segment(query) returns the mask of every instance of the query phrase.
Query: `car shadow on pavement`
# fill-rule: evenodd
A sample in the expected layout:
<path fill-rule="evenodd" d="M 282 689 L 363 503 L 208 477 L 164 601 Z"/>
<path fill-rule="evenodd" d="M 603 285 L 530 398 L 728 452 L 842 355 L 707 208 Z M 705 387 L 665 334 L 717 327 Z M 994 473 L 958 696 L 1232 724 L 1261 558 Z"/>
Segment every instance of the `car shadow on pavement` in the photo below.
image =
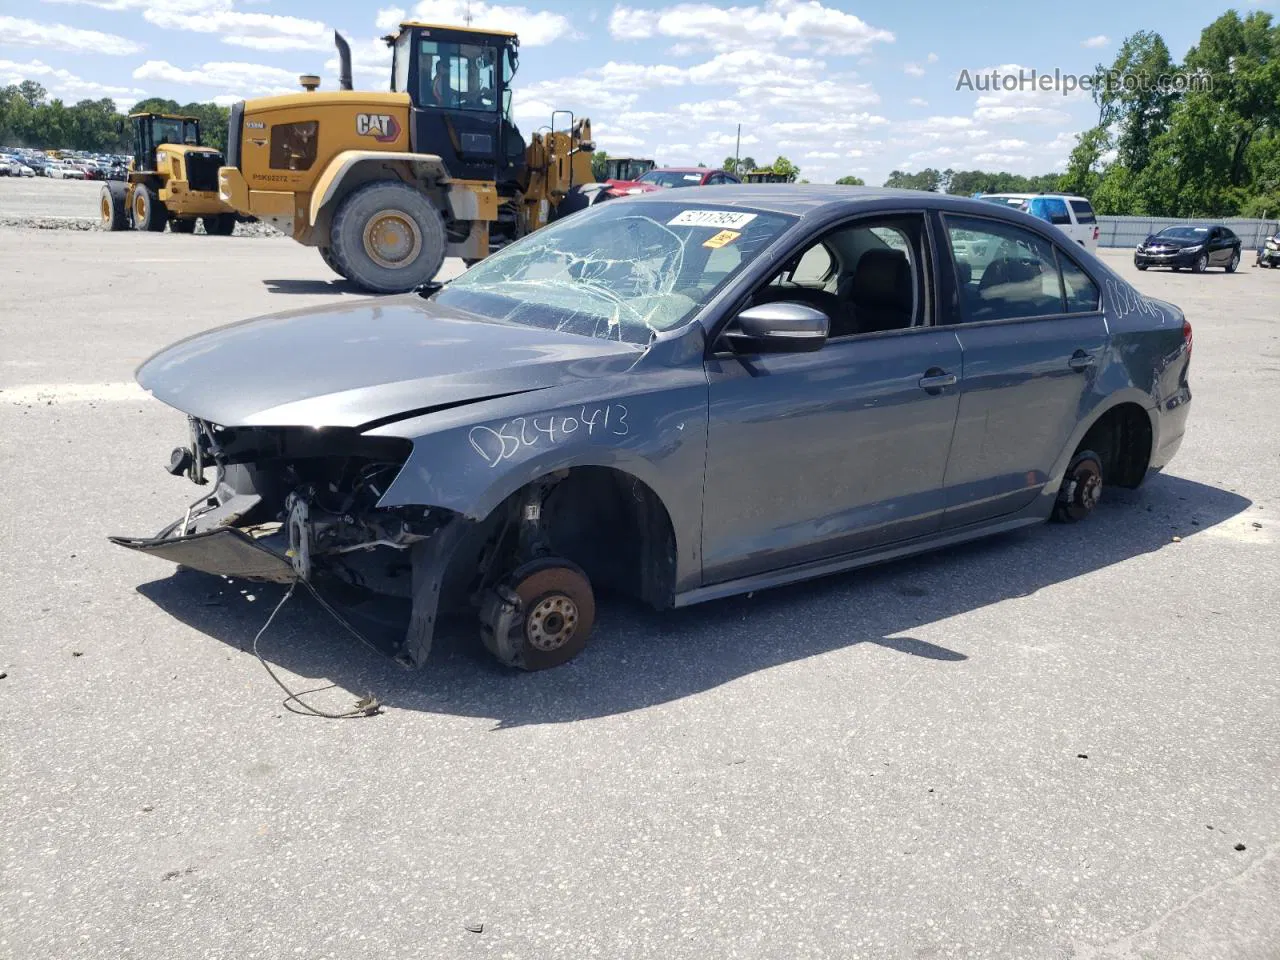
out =
<path fill-rule="evenodd" d="M 336 277 L 326 280 L 266 279 L 262 281 L 269 293 L 297 295 L 321 295 L 339 293 L 366 296 L 367 292 L 347 279 Z"/>
<path fill-rule="evenodd" d="M 298 591 L 260 642 L 266 660 L 304 678 L 326 678 L 355 699 L 370 691 L 387 707 L 494 719 L 500 727 L 562 722 L 618 714 L 696 694 L 762 670 L 862 643 L 933 662 L 929 669 L 946 670 L 962 660 L 982 661 L 982 648 L 953 649 L 910 636 L 914 629 L 1049 587 L 1161 549 L 1183 549 L 1173 538 L 1188 539 L 1245 511 L 1252 501 L 1231 492 L 1174 476 L 1156 475 L 1139 491 L 1111 491 L 1090 520 L 1076 525 L 1046 525 L 875 567 L 754 594 L 659 613 L 626 598 L 601 597 L 593 643 L 571 664 L 530 675 L 501 667 L 481 649 L 474 620 L 443 623 L 426 669 L 410 672 L 359 644 L 309 597 Z M 277 586 L 231 582 L 186 570 L 137 589 L 178 620 L 235 648 L 247 650 L 284 590 Z M 331 690 L 315 697 L 332 710 L 338 694 Z M 303 678 L 299 690 L 317 685 Z"/>

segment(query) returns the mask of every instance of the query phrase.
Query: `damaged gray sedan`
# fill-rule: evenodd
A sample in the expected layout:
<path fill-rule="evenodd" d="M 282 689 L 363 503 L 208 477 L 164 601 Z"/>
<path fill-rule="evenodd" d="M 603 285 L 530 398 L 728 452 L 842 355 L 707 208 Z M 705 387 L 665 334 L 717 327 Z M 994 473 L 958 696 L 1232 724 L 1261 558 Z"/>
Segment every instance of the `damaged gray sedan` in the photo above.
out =
<path fill-rule="evenodd" d="M 155 537 L 114 542 L 209 574 L 307 585 L 344 601 L 359 597 L 406 609 L 407 625 L 390 652 L 408 666 L 426 662 L 439 616 L 454 607 L 477 611 L 481 641 L 501 662 L 530 670 L 561 664 L 582 650 L 593 627 L 596 589 L 607 586 L 665 609 L 823 575 L 1055 518 L 1072 522 L 1090 514 L 1107 484 L 1135 487 L 1171 459 L 1182 438 L 1189 405 L 1190 326 L 1175 306 L 1145 298 L 1100 262 L 1033 217 L 976 201 L 925 193 L 794 186 L 750 186 L 650 194 L 594 207 L 540 230 L 488 258 L 452 282 L 411 295 L 265 317 L 200 334 L 160 352 L 137 371 L 142 387 L 188 416 L 189 442 L 173 452 L 169 469 L 207 487 L 195 504 Z"/>

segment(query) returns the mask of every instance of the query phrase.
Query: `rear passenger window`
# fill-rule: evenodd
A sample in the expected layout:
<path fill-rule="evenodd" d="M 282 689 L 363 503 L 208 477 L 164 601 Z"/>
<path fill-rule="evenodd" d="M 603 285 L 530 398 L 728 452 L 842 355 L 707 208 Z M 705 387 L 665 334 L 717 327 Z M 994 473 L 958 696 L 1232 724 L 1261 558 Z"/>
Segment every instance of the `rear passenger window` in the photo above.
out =
<path fill-rule="evenodd" d="M 966 323 L 1059 314 L 1064 312 L 1060 276 L 1053 245 L 1034 234 L 1013 225 L 963 217 L 947 217 L 946 222 L 956 270 L 962 318 Z"/>
<path fill-rule="evenodd" d="M 1071 200 L 1070 205 L 1072 210 L 1075 215 L 1077 221 L 1081 224 L 1091 224 L 1096 223 L 1096 217 L 1093 209 L 1087 200 Z"/>
<path fill-rule="evenodd" d="M 1046 217 L 1050 223 L 1057 225 L 1070 225 L 1072 221 L 1065 201 L 1058 198 L 1046 198 L 1044 202 Z"/>
<path fill-rule="evenodd" d="M 1064 254 L 1059 251 L 1058 259 L 1062 274 L 1065 299 L 1068 312 L 1087 312 L 1099 310 L 1099 289 L 1086 273 Z"/>

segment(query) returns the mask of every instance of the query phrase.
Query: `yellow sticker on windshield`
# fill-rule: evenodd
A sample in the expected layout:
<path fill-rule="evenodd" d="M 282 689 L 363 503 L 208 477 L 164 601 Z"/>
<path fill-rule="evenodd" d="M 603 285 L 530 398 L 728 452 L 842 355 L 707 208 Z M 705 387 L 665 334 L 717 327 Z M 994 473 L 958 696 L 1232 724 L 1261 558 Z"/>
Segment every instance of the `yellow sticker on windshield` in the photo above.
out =
<path fill-rule="evenodd" d="M 722 230 L 704 242 L 702 246 L 706 248 L 710 248 L 714 249 L 723 247 L 733 242 L 741 236 L 740 232 L 729 230 Z"/>

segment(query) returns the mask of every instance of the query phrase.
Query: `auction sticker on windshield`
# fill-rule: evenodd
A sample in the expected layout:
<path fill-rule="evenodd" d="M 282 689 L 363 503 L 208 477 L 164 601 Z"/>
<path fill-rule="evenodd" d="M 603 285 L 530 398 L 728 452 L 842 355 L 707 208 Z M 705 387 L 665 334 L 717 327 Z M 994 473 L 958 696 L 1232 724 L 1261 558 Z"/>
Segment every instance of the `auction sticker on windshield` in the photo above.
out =
<path fill-rule="evenodd" d="M 685 210 L 669 221 L 667 226 L 693 226 L 728 229 L 738 229 L 756 218 L 757 214 L 728 211 L 706 210 Z"/>
<path fill-rule="evenodd" d="M 729 230 L 723 230 L 703 242 L 702 246 L 707 248 L 716 249 L 726 246 L 741 236 L 740 232 Z"/>

